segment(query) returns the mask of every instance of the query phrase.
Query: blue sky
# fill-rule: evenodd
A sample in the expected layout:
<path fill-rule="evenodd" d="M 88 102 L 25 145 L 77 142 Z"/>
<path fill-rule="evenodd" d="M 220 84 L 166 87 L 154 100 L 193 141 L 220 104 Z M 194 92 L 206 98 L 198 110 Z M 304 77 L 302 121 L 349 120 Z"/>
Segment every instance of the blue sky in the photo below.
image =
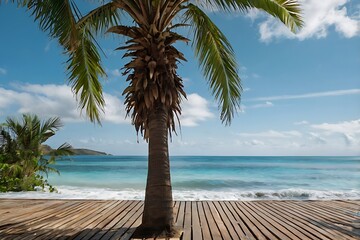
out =
<path fill-rule="evenodd" d="M 178 136 L 174 136 L 170 145 L 170 154 L 175 155 L 360 155 L 360 2 L 353 0 L 301 0 L 304 7 L 305 27 L 296 35 L 290 33 L 276 20 L 257 11 L 252 11 L 245 15 L 224 15 L 216 11 L 209 13 L 212 19 L 227 36 L 234 48 L 238 62 L 244 90 L 241 104 L 242 108 L 234 119 L 231 126 L 226 127 L 220 123 L 217 105 L 210 93 L 208 86 L 198 66 L 190 45 L 179 44 L 178 48 L 184 53 L 188 61 L 180 64 L 178 73 L 184 79 L 188 100 L 183 102 L 182 131 Z M 66 141 L 74 146 L 95 149 L 117 155 L 147 155 L 147 146 L 140 136 L 138 144 L 136 133 L 129 119 L 125 119 L 122 92 L 126 84 L 120 70 L 125 62 L 121 58 L 123 53 L 114 51 L 125 39 L 110 35 L 99 41 L 107 56 L 102 59 L 109 78 L 102 81 L 107 105 L 102 127 L 91 123 L 81 116 L 76 104 L 76 100 L 67 85 L 65 67 L 64 63 L 66 59 L 56 41 L 49 39 L 38 27 L 24 10 L 9 3 L 0 5 L 0 123 L 8 116 L 18 116 L 22 113 L 28 112 L 35 113 L 43 117 L 60 116 L 63 120 L 64 126 L 48 144 L 55 148 Z"/>

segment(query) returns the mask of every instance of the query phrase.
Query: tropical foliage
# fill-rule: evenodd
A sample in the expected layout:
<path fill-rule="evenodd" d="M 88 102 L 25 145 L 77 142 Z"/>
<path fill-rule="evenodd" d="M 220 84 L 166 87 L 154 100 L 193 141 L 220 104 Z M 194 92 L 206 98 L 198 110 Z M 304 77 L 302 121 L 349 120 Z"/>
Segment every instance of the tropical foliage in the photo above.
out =
<path fill-rule="evenodd" d="M 55 133 L 62 125 L 59 118 L 52 118 L 42 121 L 36 115 L 23 114 L 21 121 L 14 118 L 7 118 L 6 123 L 1 126 L 0 131 L 0 192 L 11 191 L 33 191 L 37 187 L 43 188 L 48 187 L 51 192 L 56 189 L 50 185 L 47 180 L 48 173 L 52 172 L 59 173 L 56 169 L 50 166 L 55 163 L 56 156 L 71 154 L 71 146 L 65 143 L 57 149 L 50 152 L 49 156 L 44 156 L 41 147 L 43 143 L 51 137 L 55 135 Z"/>
<path fill-rule="evenodd" d="M 137 132 L 142 134 L 149 143 L 149 165 L 143 218 L 138 237 L 152 236 L 163 231 L 173 237 L 172 201 L 168 145 L 168 134 L 175 130 L 175 123 L 181 113 L 181 100 L 186 97 L 181 77 L 177 73 L 177 66 L 180 61 L 186 61 L 184 55 L 176 48 L 175 43 L 181 41 L 186 43 L 191 40 L 181 35 L 179 28 L 188 28 L 191 33 L 192 46 L 200 66 L 212 92 L 219 105 L 221 120 L 226 124 L 230 124 L 239 106 L 242 89 L 234 52 L 228 40 L 207 14 L 207 9 L 215 9 L 227 14 L 246 12 L 255 8 L 266 12 L 282 21 L 291 31 L 295 31 L 302 26 L 301 11 L 297 0 L 201 0 L 197 1 L 181 0 L 126 0 L 98 1 L 102 5 L 83 16 L 74 0 L 55 1 L 51 0 L 12 0 L 29 9 L 42 29 L 48 32 L 50 36 L 57 39 L 69 57 L 67 64 L 71 86 L 78 97 L 81 109 L 85 109 L 90 120 L 100 122 L 102 112 L 105 104 L 99 79 L 106 74 L 101 65 L 101 60 L 95 35 L 106 31 L 125 36 L 127 41 L 117 49 L 126 51 L 124 56 L 130 60 L 124 67 L 124 75 L 130 85 L 123 91 L 127 111 Z M 120 18 L 130 18 L 131 26 L 120 24 Z"/>

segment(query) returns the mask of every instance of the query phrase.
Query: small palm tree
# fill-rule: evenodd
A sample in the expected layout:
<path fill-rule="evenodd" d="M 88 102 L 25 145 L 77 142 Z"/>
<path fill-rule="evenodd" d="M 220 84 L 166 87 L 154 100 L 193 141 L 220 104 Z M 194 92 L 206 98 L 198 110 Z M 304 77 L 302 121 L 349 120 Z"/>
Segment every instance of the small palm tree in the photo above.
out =
<path fill-rule="evenodd" d="M 241 94 L 241 87 L 237 64 L 232 47 L 224 35 L 207 15 L 203 9 L 216 8 L 225 13 L 244 12 L 254 8 L 262 10 L 281 20 L 291 31 L 295 31 L 302 26 L 299 3 L 295 0 L 201 0 L 197 1 L 179 0 L 115 0 L 104 3 L 83 17 L 74 0 L 53 1 L 18 0 L 17 3 L 30 9 L 43 30 L 48 31 L 52 37 L 57 38 L 69 56 L 68 64 L 69 80 L 75 93 L 79 96 L 80 108 L 85 109 L 91 121 L 99 121 L 104 105 L 101 85 L 98 78 L 105 75 L 100 59 L 94 35 L 106 31 L 126 36 L 129 40 L 117 49 L 126 51 L 124 56 L 132 59 L 123 69 L 130 85 L 124 90 L 126 109 L 137 132 L 142 134 L 149 144 L 148 174 L 142 225 L 137 229 L 138 236 L 150 236 L 165 231 L 169 236 L 173 235 L 172 197 L 170 175 L 168 144 L 168 134 L 175 130 L 175 123 L 181 113 L 181 99 L 186 98 L 181 77 L 177 73 L 177 65 L 179 61 L 185 61 L 185 57 L 173 44 L 179 41 L 187 42 L 191 41 L 175 31 L 180 27 L 189 27 L 193 34 L 192 45 L 200 66 L 219 105 L 221 113 L 220 118 L 226 124 L 230 124 L 234 114 L 239 106 Z M 119 25 L 120 13 L 134 21 L 132 26 Z"/>
<path fill-rule="evenodd" d="M 16 155 L 17 163 L 22 166 L 22 173 L 25 178 L 37 172 L 41 172 L 47 175 L 50 172 L 58 172 L 57 170 L 49 165 L 55 163 L 55 156 L 66 155 L 71 154 L 71 146 L 66 143 L 62 144 L 59 148 L 50 152 L 50 158 L 44 158 L 41 148 L 42 144 L 55 134 L 55 132 L 63 125 L 58 117 L 50 118 L 42 122 L 39 117 L 35 115 L 23 114 L 21 120 L 14 118 L 7 118 L 5 126 L 7 127 L 10 133 L 14 135 L 14 140 L 12 140 L 16 145 Z M 8 136 L 9 134 L 5 135 L 3 136 Z"/>

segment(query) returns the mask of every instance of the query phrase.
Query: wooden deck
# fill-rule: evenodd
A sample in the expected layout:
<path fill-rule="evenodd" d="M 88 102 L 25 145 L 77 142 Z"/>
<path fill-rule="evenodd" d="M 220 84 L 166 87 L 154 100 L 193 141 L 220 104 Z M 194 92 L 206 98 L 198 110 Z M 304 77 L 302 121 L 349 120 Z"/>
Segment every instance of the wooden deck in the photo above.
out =
<path fill-rule="evenodd" d="M 183 240 L 195 240 L 268 239 L 275 239 L 286 240 L 290 239 L 307 240 L 313 239 L 342 240 L 360 239 L 360 200 L 354 201 L 253 201 L 249 202 L 241 201 L 176 201 L 174 213 L 176 224 L 184 227 Z M 89 200 L 36 200 L 0 199 L 0 239 L 22 240 L 33 239 L 129 239 L 136 227 L 140 224 L 143 205 L 143 201 Z"/>

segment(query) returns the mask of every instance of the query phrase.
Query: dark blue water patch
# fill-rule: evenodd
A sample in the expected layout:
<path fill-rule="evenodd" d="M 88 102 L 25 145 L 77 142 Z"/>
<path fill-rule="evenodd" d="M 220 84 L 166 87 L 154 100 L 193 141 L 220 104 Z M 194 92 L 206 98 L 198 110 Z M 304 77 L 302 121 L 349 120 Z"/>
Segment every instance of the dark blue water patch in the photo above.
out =
<path fill-rule="evenodd" d="M 263 187 L 268 185 L 268 183 L 256 181 L 252 181 L 230 180 L 218 180 L 198 179 L 194 179 L 192 180 L 178 181 L 174 181 L 173 183 L 173 187 L 175 188 L 196 189 L 200 189 L 209 190 L 223 188 L 237 188 L 241 187 L 246 188 L 254 186 L 259 186 Z"/>
<path fill-rule="evenodd" d="M 337 157 L 331 156 L 326 156 L 322 157 L 314 156 L 316 157 L 310 156 L 285 156 L 287 157 L 281 156 L 174 156 L 170 159 L 177 161 L 200 162 L 244 162 L 248 163 L 259 162 L 259 163 L 263 162 L 280 163 L 296 162 L 311 163 L 315 163 L 313 162 L 319 163 L 324 162 L 322 163 L 331 162 L 332 164 L 337 163 L 344 163 L 348 162 L 352 164 L 356 163 L 356 162 L 360 163 L 360 156 L 347 157 L 335 156 Z"/>
<path fill-rule="evenodd" d="M 273 187 L 280 188 L 288 185 L 284 182 L 274 182 L 268 181 L 270 182 L 252 181 L 234 180 L 206 179 L 194 179 L 192 180 L 174 181 L 173 184 L 174 189 L 178 188 L 179 189 L 200 189 L 204 190 L 225 189 L 259 189 Z M 291 186 L 305 187 L 309 185 L 305 183 L 300 183 L 296 184 L 292 183 Z"/>
<path fill-rule="evenodd" d="M 115 163 L 124 162 L 147 162 L 147 160 L 148 160 L 146 156 L 109 156 L 111 155 L 103 156 L 97 156 L 83 155 L 80 155 L 76 156 L 66 156 L 62 157 L 57 160 L 59 162 L 73 162 L 77 163 L 86 162 L 117 162 Z"/>
<path fill-rule="evenodd" d="M 139 165 L 141 166 L 136 165 L 132 166 L 120 166 L 112 165 L 108 166 L 100 165 L 53 165 L 51 166 L 55 168 L 61 172 L 114 172 L 133 171 L 137 171 L 148 170 L 146 166 Z"/>

